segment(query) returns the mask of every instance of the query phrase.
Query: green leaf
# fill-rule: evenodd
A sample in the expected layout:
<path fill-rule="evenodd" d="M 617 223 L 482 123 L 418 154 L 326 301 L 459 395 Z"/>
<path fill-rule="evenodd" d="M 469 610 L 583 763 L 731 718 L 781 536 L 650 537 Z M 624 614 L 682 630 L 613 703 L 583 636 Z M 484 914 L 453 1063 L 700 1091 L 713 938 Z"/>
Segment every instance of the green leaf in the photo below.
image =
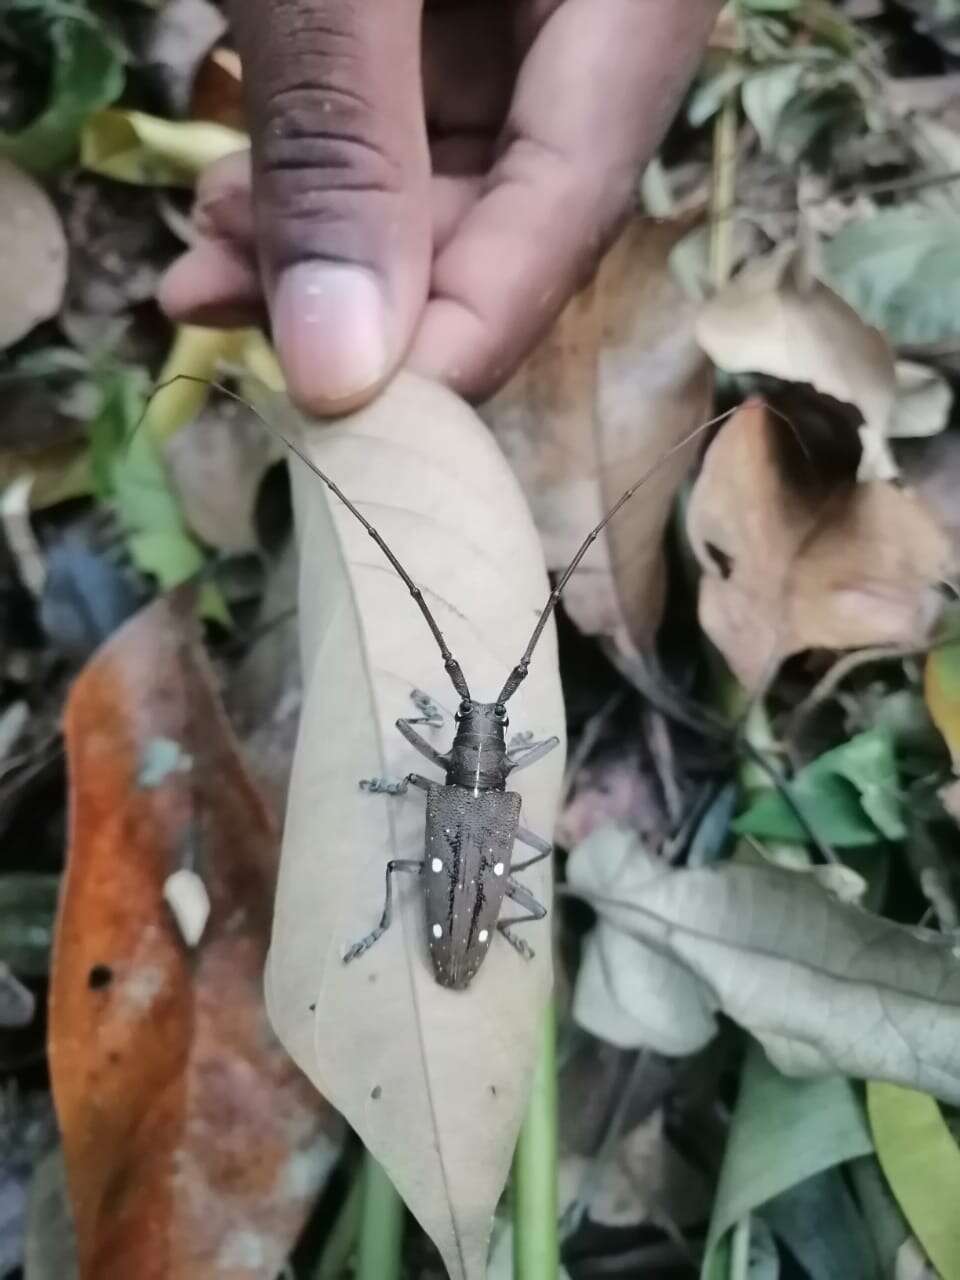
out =
<path fill-rule="evenodd" d="M 0 962 L 22 976 L 43 976 L 48 971 L 59 882 L 59 876 L 24 872 L 0 875 Z"/>
<path fill-rule="evenodd" d="M 941 644 L 932 650 L 927 657 L 924 670 L 924 695 L 930 715 L 948 748 L 955 772 L 960 768 L 960 644 Z"/>
<path fill-rule="evenodd" d="M 907 1220 L 942 1280 L 960 1280 L 960 1151 L 935 1100 L 925 1094 L 893 1085 L 870 1082 L 867 1089 L 867 1107 L 878 1158 L 885 1175 Z"/>
<path fill-rule="evenodd" d="M 574 850 L 567 865 L 570 888 L 597 910 L 601 927 L 625 933 L 634 945 L 616 953 L 621 972 L 607 975 L 611 1006 L 623 1001 L 622 991 L 629 992 L 630 1027 L 649 1022 L 680 983 L 664 977 L 663 958 L 684 971 L 684 1019 L 697 999 L 702 1017 L 720 1010 L 759 1039 L 777 1068 L 796 1076 L 846 1075 L 891 1081 L 930 1090 L 948 1101 L 960 1101 L 960 964 L 951 939 L 932 931 L 898 925 L 840 900 L 824 890 L 810 872 L 734 863 L 698 870 L 675 869 L 645 852 L 636 837 L 618 836 L 617 844 L 601 829 Z"/>
<path fill-rule="evenodd" d="M 199 173 L 219 158 L 250 146 L 246 135 L 222 125 L 209 122 L 171 122 L 136 111 L 106 110 L 91 117 L 84 128 L 81 145 L 81 162 L 88 170 L 131 184 L 154 186 L 193 186 Z"/>
<path fill-rule="evenodd" d="M 960 333 L 960 215 L 928 212 L 918 206 L 877 212 L 868 220 L 847 225 L 823 248 L 823 265 L 829 281 L 866 320 L 882 330 L 897 344 L 938 342 Z"/>
<path fill-rule="evenodd" d="M 147 383 L 142 370 L 127 368 L 112 372 L 104 381 L 104 393 L 100 411 L 90 428 L 94 470 L 99 495 L 112 498 L 124 529 L 131 558 L 141 571 L 156 579 L 161 588 L 169 589 L 196 575 L 206 563 L 203 552 L 188 531 L 166 469 L 155 442 L 147 430 L 141 430 Z M 229 612 L 220 592 L 211 584 L 204 585 L 199 602 L 203 616 L 229 626 Z"/>
<path fill-rule="evenodd" d="M 745 80 L 742 90 L 742 101 L 745 114 L 756 130 L 765 149 L 771 152 L 775 150 L 777 132 L 784 112 L 788 105 L 799 93 L 806 68 L 799 62 L 779 64 L 756 72 Z"/>
<path fill-rule="evenodd" d="M 741 63 L 732 61 L 726 63 L 714 74 L 704 77 L 694 90 L 687 107 L 687 116 L 691 126 L 698 127 L 704 124 L 718 112 L 728 97 L 740 87 L 747 73 L 746 69 Z"/>
<path fill-rule="evenodd" d="M 80 133 L 90 115 L 118 98 L 124 87 L 125 74 L 118 47 L 92 17 L 85 19 L 75 15 L 59 17 L 49 24 L 48 33 L 54 60 L 47 106 L 25 129 L 13 134 L 0 134 L 0 153 L 34 174 L 50 173 L 70 161 L 76 152 Z"/>
<path fill-rule="evenodd" d="M 826 753 L 800 771 L 790 785 L 790 797 L 820 840 L 837 848 L 856 848 L 904 838 L 905 831 L 892 736 L 886 729 L 873 728 Z M 759 798 L 731 825 L 736 833 L 776 841 L 800 842 L 809 840 L 806 828 L 781 792 L 772 790 Z"/>
<path fill-rule="evenodd" d="M 757 1045 L 749 1046 L 716 1194 L 701 1276 L 714 1277 L 714 1252 L 736 1222 L 777 1196 L 818 1173 L 873 1149 L 867 1124 L 849 1082 L 837 1076 L 818 1081 L 793 1081 L 775 1070 Z"/>
<path fill-rule="evenodd" d="M 911 1237 L 910 1229 L 881 1171 L 878 1161 L 874 1155 L 852 1161 L 848 1167 L 849 1177 L 861 1212 L 869 1233 L 882 1276 L 894 1276 L 897 1256 L 906 1241 Z"/>
<path fill-rule="evenodd" d="M 834 1166 L 795 1185 L 767 1203 L 760 1211 L 762 1217 L 800 1263 L 810 1280 L 881 1280 L 871 1240 L 856 1204 L 838 1168 Z"/>
<path fill-rule="evenodd" d="M 149 383 L 146 372 L 138 368 L 110 369 L 98 379 L 101 399 L 97 414 L 86 427 L 90 442 L 91 471 L 97 497 L 105 501 L 114 495 L 114 472 L 129 437 L 142 414 Z"/>

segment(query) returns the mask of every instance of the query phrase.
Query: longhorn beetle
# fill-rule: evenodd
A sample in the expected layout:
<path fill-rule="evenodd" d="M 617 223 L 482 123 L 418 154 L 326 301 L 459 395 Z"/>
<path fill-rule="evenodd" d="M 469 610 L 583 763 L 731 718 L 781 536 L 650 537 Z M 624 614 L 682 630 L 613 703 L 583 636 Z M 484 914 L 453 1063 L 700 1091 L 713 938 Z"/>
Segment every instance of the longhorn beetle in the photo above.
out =
<path fill-rule="evenodd" d="M 508 749 L 505 734 L 508 724 L 506 704 L 526 677 L 535 647 L 569 579 L 598 535 L 633 495 L 675 453 L 732 412 L 722 413 L 691 432 L 627 489 L 587 536 L 553 587 L 522 654 L 493 703 L 476 700 L 421 591 L 373 525 L 303 449 L 239 395 L 216 382 L 181 374 L 156 389 L 178 380 L 201 381 L 249 407 L 325 485 L 361 523 L 403 581 L 423 615 L 439 649 L 445 669 L 460 699 L 453 744 L 446 753 L 438 752 L 413 726 L 440 723 L 438 709 L 425 695 L 413 690 L 414 703 L 425 715 L 397 719 L 396 727 L 407 741 L 446 775 L 442 783 L 413 772 L 394 784 L 378 778 L 359 782 L 368 791 L 403 795 L 411 785 L 426 792 L 426 834 L 423 860 L 395 859 L 387 862 L 385 905 L 378 925 L 346 951 L 342 962 L 350 964 L 370 948 L 390 926 L 392 912 L 392 878 L 398 871 L 420 875 L 423 883 L 428 941 L 436 981 L 442 986 L 463 990 L 477 973 L 497 930 L 524 958 L 533 958 L 532 948 L 511 932 L 511 927 L 545 918 L 547 910 L 514 876 L 552 853 L 552 844 L 519 824 L 521 796 L 505 789 L 509 775 L 542 759 L 559 744 L 558 736 Z M 514 865 L 512 855 L 515 840 L 535 850 L 534 855 Z M 499 920 L 504 898 L 508 898 L 527 913 Z"/>

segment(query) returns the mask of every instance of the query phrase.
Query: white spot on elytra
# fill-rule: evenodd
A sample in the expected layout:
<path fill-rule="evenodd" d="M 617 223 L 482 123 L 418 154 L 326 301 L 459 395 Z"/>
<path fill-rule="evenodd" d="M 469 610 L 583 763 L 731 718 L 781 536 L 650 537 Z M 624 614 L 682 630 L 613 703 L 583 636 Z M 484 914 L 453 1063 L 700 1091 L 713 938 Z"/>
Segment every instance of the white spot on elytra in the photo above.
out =
<path fill-rule="evenodd" d="M 432 930 L 433 936 L 438 939 L 442 937 L 442 928 L 440 924 L 434 924 Z"/>
<path fill-rule="evenodd" d="M 436 857 L 432 859 L 431 866 L 433 872 L 438 873 L 442 871 L 443 865 L 442 860 Z"/>
<path fill-rule="evenodd" d="M 503 875 L 504 871 L 504 866 L 503 862 L 497 862 L 493 869 L 495 875 L 499 877 Z"/>
<path fill-rule="evenodd" d="M 478 935 L 478 941 L 482 943 L 486 942 L 489 936 L 488 930 L 482 929 Z"/>

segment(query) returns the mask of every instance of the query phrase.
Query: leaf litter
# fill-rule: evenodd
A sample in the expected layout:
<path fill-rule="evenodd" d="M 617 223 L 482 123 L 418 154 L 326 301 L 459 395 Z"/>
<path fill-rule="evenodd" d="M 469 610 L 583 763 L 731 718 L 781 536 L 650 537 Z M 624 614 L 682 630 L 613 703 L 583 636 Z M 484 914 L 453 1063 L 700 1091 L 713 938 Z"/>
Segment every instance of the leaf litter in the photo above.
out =
<path fill-rule="evenodd" d="M 954 1274 L 944 1189 L 955 1157 L 956 748 L 952 595 L 959 522 L 952 471 L 957 354 L 954 327 L 957 122 L 945 56 L 953 36 L 940 6 L 916 3 L 894 23 L 881 8 L 744 0 L 723 12 L 689 115 L 642 184 L 653 217 L 637 217 L 541 349 L 484 413 L 517 473 L 553 569 L 627 482 L 716 410 L 743 407 L 716 430 L 698 473 L 696 443 L 679 452 L 610 528 L 571 583 L 559 648 L 572 750 L 557 866 L 564 881 L 533 968 L 501 965 L 497 999 L 477 986 L 477 1025 L 463 1033 L 426 975 L 417 899 L 407 891 L 396 924 L 366 958 L 377 982 L 338 964 L 338 949 L 378 918 L 386 857 L 418 841 L 416 802 L 359 794 L 357 778 L 415 766 L 392 727 L 415 685 L 443 698 L 443 674 L 409 599 L 349 519 L 294 468 L 301 555 L 264 544 L 263 502 L 285 508 L 276 446 L 233 405 L 216 402 L 190 427 L 206 396 L 158 397 L 149 467 L 124 468 L 124 443 L 150 370 L 218 376 L 237 363 L 263 371 L 246 338 L 181 334 L 172 347 L 148 300 L 203 161 L 245 144 L 236 56 L 223 44 L 198 64 L 219 23 L 212 12 L 176 47 L 179 0 L 127 24 L 82 23 L 60 6 L 15 6 L 0 32 L 5 154 L 45 182 L 47 229 L 61 223 L 71 250 L 71 277 L 3 303 L 11 336 L 0 374 L 9 388 L 6 441 L 33 419 L 67 445 L 3 456 L 0 473 L 32 486 L 17 515 L 45 580 L 57 580 L 79 503 L 127 526 L 96 556 L 137 555 L 141 585 L 129 608 L 195 570 L 225 593 L 251 558 L 266 568 L 204 634 L 253 774 L 278 817 L 290 802 L 270 966 L 272 1014 L 293 1057 L 367 1140 L 457 1273 L 482 1274 L 485 1235 L 507 1171 L 553 962 L 563 1045 L 593 1073 L 560 1073 L 564 1129 L 586 1108 L 592 1133 L 561 1161 L 577 1186 L 562 1233 L 565 1274 L 754 1275 L 863 1276 Z M 501 602 L 546 592 L 539 549 L 510 474 L 463 406 L 408 382 L 379 404 L 398 418 L 350 453 L 364 420 L 305 430 L 311 450 L 383 517 L 427 584 L 452 581 L 450 627 L 486 674 L 503 659 L 514 623 Z M 97 605 L 80 648 L 38 630 L 16 566 L 0 575 L 11 642 L 0 650 L 6 694 L 32 718 L 0 770 L 0 937 L 22 1026 L 0 1030 L 0 1072 L 37 1098 L 52 914 L 63 849 L 63 788 L 51 739 L 66 678 L 127 613 L 109 574 L 80 572 L 69 554 L 71 608 Z M 199 869 L 172 861 L 122 896 L 113 928 L 147 919 L 181 961 L 180 996 L 194 994 L 219 947 L 222 903 Z M 28 1204 L 27 1277 L 70 1274 L 70 1235 L 54 1165 L 31 1150 L 0 1191 Z M 728 282 L 703 303 L 683 289 L 708 277 L 696 211 L 710 197 L 711 132 L 733 104 L 739 115 Z M 265 943 L 262 913 L 248 904 L 250 957 L 225 980 L 226 1011 L 203 1004 L 217 1071 L 235 1068 L 246 1050 L 224 1030 L 240 1009 L 263 1031 L 255 979 Z M 146 749 L 121 759 L 128 776 L 152 759 L 157 786 L 120 793 L 119 805 L 162 803 L 223 750 L 220 712 L 198 731 L 190 770 L 168 769 Z M 308 1237 L 336 1237 L 337 1178 L 302 1244 L 289 1255 L 313 1196 L 299 1199 L 269 1257 L 307 1275 L 326 1265 Z M 201 1152 L 211 1165 L 259 1168 L 260 1115 L 237 1110 Z M 548 649 L 516 709 L 557 727 L 564 718 Z M 213 1255 L 231 1239 L 230 1198 L 206 1187 L 215 1209 L 178 1243 Z M 558 806 L 560 761 L 530 771 L 524 801 L 548 835 Z M 77 1061 L 102 1066 L 103 1027 L 116 1026 L 123 1054 L 155 1031 L 130 1018 L 93 1025 Z M 49 74 L 31 86 L 9 71 L 9 43 L 30 25 Z M 458 499 L 446 446 L 480 456 L 486 502 Z M 129 839 L 85 911 L 98 924 L 131 870 Z M 497 1097 L 465 1118 L 448 1099 L 496 1065 Z M 107 714 L 67 735 L 72 777 L 111 721 Z M 406 1277 L 436 1276 L 440 1262 L 412 1229 L 402 1262 Z M 154 66 L 125 56 L 118 32 L 154 23 Z M 162 1177 L 137 1147 L 127 1190 L 137 1204 Z M 229 749 L 244 782 L 211 803 L 218 822 L 238 819 L 250 780 Z M 513 1233 L 501 1208 L 491 1273 L 508 1275 Z M 123 638 L 120 631 L 78 676 L 78 699 Z M 262 806 L 224 866 L 266 837 Z M 141 1071 L 136 1099 L 165 1106 L 155 1074 Z M 327 1105 L 287 1066 L 305 1113 Z M 874 1124 L 884 1091 L 899 1132 Z M 62 912 L 75 911 L 74 846 Z M 54 961 L 53 992 L 69 991 L 71 974 Z M 76 1166 L 74 1111 L 63 1141 Z M 117 977 L 85 997 L 113 1000 Z M 108 1143 L 91 1166 L 110 1176 Z M 471 1168 L 439 1188 L 437 1171 Z M 303 427 L 272 402 L 287 431 Z M 303 682 L 292 650 L 299 623 Z"/>

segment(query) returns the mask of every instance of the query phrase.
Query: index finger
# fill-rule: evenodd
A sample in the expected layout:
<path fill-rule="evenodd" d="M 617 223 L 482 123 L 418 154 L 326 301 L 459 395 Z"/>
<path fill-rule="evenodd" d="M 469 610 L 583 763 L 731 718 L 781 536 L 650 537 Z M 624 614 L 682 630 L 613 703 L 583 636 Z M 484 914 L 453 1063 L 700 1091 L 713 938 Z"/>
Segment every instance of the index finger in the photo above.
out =
<path fill-rule="evenodd" d="M 476 399 L 500 387 L 547 330 L 570 297 L 586 281 L 621 224 L 633 198 L 640 168 L 658 145 L 695 70 L 720 6 L 720 0 L 607 0 L 599 13 L 596 0 L 565 0 L 551 14 L 537 36 L 523 65 L 501 143 L 502 151 L 482 195 L 434 262 L 431 295 L 410 356 L 411 365 Z"/>

